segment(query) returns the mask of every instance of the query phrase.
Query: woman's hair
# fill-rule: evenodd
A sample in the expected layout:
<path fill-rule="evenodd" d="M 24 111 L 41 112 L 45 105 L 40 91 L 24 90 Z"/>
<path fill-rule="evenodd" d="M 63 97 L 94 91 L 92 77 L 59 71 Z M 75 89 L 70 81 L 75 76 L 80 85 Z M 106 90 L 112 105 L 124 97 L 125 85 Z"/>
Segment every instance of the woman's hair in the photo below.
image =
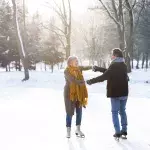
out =
<path fill-rule="evenodd" d="M 116 48 L 112 50 L 113 55 L 116 57 L 122 57 L 123 59 L 123 53 L 120 48 Z"/>
<path fill-rule="evenodd" d="M 74 60 L 78 60 L 79 59 L 75 56 L 69 56 L 67 60 L 67 64 L 69 67 L 70 63 L 71 62 Z"/>

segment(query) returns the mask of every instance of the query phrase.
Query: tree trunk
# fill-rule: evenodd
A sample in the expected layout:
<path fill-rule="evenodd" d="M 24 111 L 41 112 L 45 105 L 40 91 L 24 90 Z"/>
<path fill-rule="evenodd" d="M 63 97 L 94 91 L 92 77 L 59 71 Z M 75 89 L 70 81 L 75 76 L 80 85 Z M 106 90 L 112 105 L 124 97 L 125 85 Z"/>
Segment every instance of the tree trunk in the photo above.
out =
<path fill-rule="evenodd" d="M 13 8 L 14 13 L 13 11 L 13 17 L 15 21 L 15 27 L 17 40 L 18 46 L 20 57 L 21 58 L 24 69 L 24 74 L 25 76 L 23 80 L 21 81 L 25 81 L 29 79 L 28 63 L 27 59 L 27 55 L 26 55 L 24 47 L 23 42 L 20 31 L 18 20 L 17 14 L 17 10 L 16 1 L 14 0 L 12 0 Z"/>
<path fill-rule="evenodd" d="M 132 63 L 132 69 L 134 69 L 134 61 L 133 56 L 131 61 Z"/>
<path fill-rule="evenodd" d="M 66 49 L 66 60 L 70 55 L 70 45 L 69 42 L 67 40 L 67 44 L 69 44 L 69 45 L 67 45 L 65 49 Z"/>
<path fill-rule="evenodd" d="M 35 65 L 35 72 L 37 68 L 36 62 Z"/>
<path fill-rule="evenodd" d="M 9 68 L 9 73 L 11 71 L 10 64 L 9 62 L 8 66 Z"/>
<path fill-rule="evenodd" d="M 51 68 L 51 73 L 53 73 L 54 69 L 54 65 L 52 63 Z"/>
<path fill-rule="evenodd" d="M 45 71 L 47 71 L 46 63 L 44 63 L 45 65 Z"/>
<path fill-rule="evenodd" d="M 101 67 L 102 67 L 102 59 L 99 59 L 98 62 L 98 66 Z"/>
<path fill-rule="evenodd" d="M 130 55 L 131 53 L 132 65 L 132 69 L 133 67 L 133 41 L 134 43 L 133 37 L 133 33 L 134 29 L 133 31 L 134 26 L 133 15 L 133 11 L 131 6 L 128 0 L 125 0 L 127 8 L 128 8 L 130 21 L 130 27 L 129 38 L 127 40 L 127 50 Z M 129 69 L 128 67 L 128 71 L 131 72 L 131 65 Z"/>
<path fill-rule="evenodd" d="M 131 71 L 131 59 L 129 55 L 129 52 L 128 54 L 127 61 L 127 65 L 128 73 L 132 72 Z"/>
<path fill-rule="evenodd" d="M 6 64 L 6 72 L 8 72 L 8 66 Z"/>
<path fill-rule="evenodd" d="M 25 81 L 29 79 L 29 75 L 28 64 L 28 60 L 26 55 L 23 60 L 23 64 L 24 68 L 25 78 L 22 80 Z"/>
<path fill-rule="evenodd" d="M 134 69 L 134 56 L 132 54 L 131 59 L 131 68 Z"/>
<path fill-rule="evenodd" d="M 15 62 L 15 66 L 16 72 L 18 70 L 17 66 L 18 64 L 16 60 Z"/>
<path fill-rule="evenodd" d="M 106 68 L 106 62 L 103 61 L 103 66 L 101 67 Z"/>
<path fill-rule="evenodd" d="M 148 61 L 149 55 L 150 54 L 146 53 L 146 69 L 148 69 Z"/>
<path fill-rule="evenodd" d="M 41 62 L 40 66 L 41 72 L 42 70 L 42 66 L 43 62 Z"/>
<path fill-rule="evenodd" d="M 122 51 L 124 51 L 126 46 L 125 45 L 125 34 L 124 36 L 125 33 L 124 32 L 118 24 L 118 28 L 119 40 L 119 46 Z"/>
<path fill-rule="evenodd" d="M 123 51 L 125 51 L 125 58 L 128 70 L 128 73 L 132 72 L 131 71 L 130 57 L 129 53 L 129 49 L 128 44 L 126 49 L 125 35 L 125 31 L 120 29 L 122 28 L 118 26 L 119 39 L 120 43 L 120 49 Z"/>
<path fill-rule="evenodd" d="M 143 52 L 142 61 L 142 70 L 144 68 L 145 58 L 145 54 Z"/>
<path fill-rule="evenodd" d="M 63 61 L 60 66 L 60 69 L 63 69 Z"/>
<path fill-rule="evenodd" d="M 125 38 L 125 23 L 123 11 L 123 7 L 121 3 L 122 3 L 120 0 L 120 14 L 119 18 L 122 18 L 120 20 L 122 24 L 122 25 L 119 24 L 117 25 L 118 29 L 119 37 L 120 45 L 120 49 L 123 51 L 125 51 L 125 58 L 127 66 L 128 72 L 129 74 L 131 71 L 131 66 L 130 61 L 129 48 L 128 44 L 126 44 L 127 39 L 126 41 Z"/>
<path fill-rule="evenodd" d="M 19 71 L 21 71 L 21 63 L 19 58 Z"/>
<path fill-rule="evenodd" d="M 29 71 L 28 70 L 29 66 L 28 62 L 29 64 L 28 59 L 28 58 L 26 50 L 27 45 L 26 42 L 27 38 L 26 31 L 26 19 L 25 12 L 26 14 L 25 5 L 25 0 L 23 0 L 23 21 L 24 25 L 23 38 L 23 45 L 25 54 L 26 54 L 24 58 L 24 64 L 25 78 L 22 80 L 24 81 L 29 79 Z"/>
<path fill-rule="evenodd" d="M 139 59 L 137 59 L 137 62 L 136 69 L 139 69 Z"/>
<path fill-rule="evenodd" d="M 139 53 L 139 48 L 137 51 L 137 62 L 136 69 L 139 69 L 139 62 L 140 58 Z"/>

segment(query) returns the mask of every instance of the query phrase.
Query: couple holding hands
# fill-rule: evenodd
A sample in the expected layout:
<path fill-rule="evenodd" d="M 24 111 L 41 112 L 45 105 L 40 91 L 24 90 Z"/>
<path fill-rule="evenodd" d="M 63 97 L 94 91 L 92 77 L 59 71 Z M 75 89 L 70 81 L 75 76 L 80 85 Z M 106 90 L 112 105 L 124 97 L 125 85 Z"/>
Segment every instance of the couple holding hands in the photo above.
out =
<path fill-rule="evenodd" d="M 129 79 L 127 73 L 127 67 L 124 60 L 122 51 L 118 48 L 116 48 L 112 50 L 112 61 L 108 69 L 103 68 L 96 66 L 92 67 L 88 67 L 78 66 L 78 61 L 77 57 L 71 56 L 68 59 L 67 63 L 67 67 L 64 72 L 66 83 L 64 89 L 64 97 L 66 112 L 66 120 L 67 134 L 67 138 L 71 138 L 71 131 L 72 117 L 74 114 L 75 109 L 76 111 L 76 129 L 75 134 L 79 137 L 85 138 L 83 137 L 85 137 L 84 133 L 80 129 L 82 117 L 82 107 L 86 107 L 88 100 L 88 94 L 82 71 L 92 69 L 94 72 L 99 71 L 103 73 L 103 74 L 95 78 L 85 81 L 89 85 L 107 80 L 107 97 L 111 98 L 111 103 L 112 119 L 115 131 L 114 137 L 118 139 L 121 137 L 126 137 L 127 133 L 127 124 L 126 105 L 128 97 L 128 83 Z M 121 126 L 120 128 L 119 115 L 120 113 L 121 121 Z"/>

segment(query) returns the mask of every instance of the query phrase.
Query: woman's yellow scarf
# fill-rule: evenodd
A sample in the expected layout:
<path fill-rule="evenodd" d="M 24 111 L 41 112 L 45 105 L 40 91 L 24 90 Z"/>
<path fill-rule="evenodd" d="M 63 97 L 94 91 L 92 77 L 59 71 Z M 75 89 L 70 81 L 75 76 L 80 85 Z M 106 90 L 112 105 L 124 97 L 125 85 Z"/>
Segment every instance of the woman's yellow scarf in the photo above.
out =
<path fill-rule="evenodd" d="M 73 82 L 71 83 L 70 84 L 70 100 L 75 101 L 79 101 L 80 106 L 86 106 L 87 104 L 88 98 L 88 94 L 87 89 L 85 83 L 81 84 L 80 85 L 74 82 Z M 77 81 L 78 80 L 84 81 L 84 79 L 81 71 L 79 67 L 74 67 L 70 66 L 66 68 L 66 69 L 70 75 L 74 77 Z"/>

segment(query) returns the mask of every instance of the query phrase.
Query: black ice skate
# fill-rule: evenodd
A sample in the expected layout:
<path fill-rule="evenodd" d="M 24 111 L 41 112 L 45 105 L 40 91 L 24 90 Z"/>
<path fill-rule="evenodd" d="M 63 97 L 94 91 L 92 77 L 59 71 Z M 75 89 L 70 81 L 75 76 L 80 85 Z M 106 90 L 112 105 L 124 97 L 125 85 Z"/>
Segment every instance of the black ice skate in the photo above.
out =
<path fill-rule="evenodd" d="M 119 141 L 119 139 L 121 136 L 121 134 L 120 133 L 116 133 L 112 136 L 116 139 L 115 140 Z"/>
<path fill-rule="evenodd" d="M 121 131 L 121 138 L 123 139 L 127 139 L 127 132 L 125 131 Z"/>

